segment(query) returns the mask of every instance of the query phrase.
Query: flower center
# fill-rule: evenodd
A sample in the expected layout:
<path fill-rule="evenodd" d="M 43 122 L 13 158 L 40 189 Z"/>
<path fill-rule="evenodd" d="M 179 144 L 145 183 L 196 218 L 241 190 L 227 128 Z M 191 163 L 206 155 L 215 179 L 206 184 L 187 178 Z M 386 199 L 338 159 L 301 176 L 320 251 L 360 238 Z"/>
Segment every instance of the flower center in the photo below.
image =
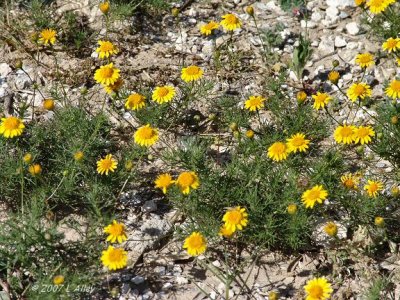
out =
<path fill-rule="evenodd" d="M 11 130 L 18 129 L 20 124 L 20 121 L 15 117 L 8 117 L 4 122 L 4 126 L 7 130 Z"/>
<path fill-rule="evenodd" d="M 277 144 L 276 144 L 274 148 L 274 152 L 279 153 L 277 154 L 281 154 L 285 152 L 286 148 L 286 147 L 283 143 L 279 143 Z"/>
<path fill-rule="evenodd" d="M 320 95 L 315 99 L 317 103 L 321 103 L 325 102 L 326 98 L 326 96 L 324 95 Z"/>
<path fill-rule="evenodd" d="M 103 42 L 100 47 L 100 51 L 103 52 L 108 52 L 113 50 L 114 48 L 112 43 L 107 41 L 105 42 Z"/>
<path fill-rule="evenodd" d="M 350 137 L 353 133 L 353 129 L 349 127 L 344 127 L 343 129 L 342 127 L 341 134 L 344 137 Z"/>
<path fill-rule="evenodd" d="M 242 218 L 242 216 L 241 212 L 234 210 L 236 211 L 231 211 L 228 216 L 228 219 L 230 223 L 239 224 Z"/>
<path fill-rule="evenodd" d="M 109 232 L 111 232 L 109 233 L 115 236 L 118 236 L 122 234 L 124 230 L 124 228 L 122 224 L 113 224 L 110 228 Z"/>
<path fill-rule="evenodd" d="M 226 17 L 226 21 L 231 24 L 236 24 L 238 21 L 237 17 L 231 14 Z"/>
<path fill-rule="evenodd" d="M 309 294 L 311 297 L 319 299 L 320 298 L 323 296 L 323 290 L 320 286 L 316 285 L 314 286 L 312 286 L 309 291 Z"/>
<path fill-rule="evenodd" d="M 360 128 L 357 132 L 357 136 L 363 138 L 369 135 L 369 132 L 367 128 Z"/>
<path fill-rule="evenodd" d="M 149 139 L 153 137 L 153 131 L 152 129 L 148 127 L 145 127 L 141 129 L 141 133 L 140 134 L 143 139 Z"/>
<path fill-rule="evenodd" d="M 354 89 L 355 94 L 359 96 L 360 95 L 364 94 L 365 90 L 365 87 L 362 85 L 357 85 Z"/>
<path fill-rule="evenodd" d="M 195 75 L 199 74 L 199 68 L 196 66 L 189 66 L 188 68 L 187 66 L 186 73 L 189 75 Z"/>
<path fill-rule="evenodd" d="M 304 139 L 300 137 L 296 137 L 290 142 L 295 146 L 302 146 L 304 143 Z"/>
<path fill-rule="evenodd" d="M 354 182 L 350 177 L 348 180 L 347 178 L 344 182 L 344 184 L 347 188 L 351 188 L 354 187 L 355 183 Z"/>
<path fill-rule="evenodd" d="M 203 241 L 201 237 L 193 236 L 195 237 L 191 237 L 190 242 L 190 244 L 189 242 L 191 248 L 199 248 L 203 245 Z"/>
<path fill-rule="evenodd" d="M 114 72 L 115 71 L 111 68 L 109 67 L 105 67 L 103 68 L 102 68 L 100 72 L 101 72 L 101 76 L 104 78 L 111 78 Z"/>
<path fill-rule="evenodd" d="M 371 60 L 369 56 L 367 55 L 363 55 L 359 57 L 359 62 L 363 64 L 366 64 L 370 62 Z"/>
<path fill-rule="evenodd" d="M 319 199 L 320 197 L 320 191 L 316 190 L 312 190 L 311 192 L 310 190 L 309 196 L 308 194 L 309 199 L 314 200 L 312 201 Z"/>
<path fill-rule="evenodd" d="M 109 254 L 109 260 L 112 262 L 117 262 L 121 261 L 123 257 L 122 252 L 120 249 L 116 249 L 112 250 Z"/>
<path fill-rule="evenodd" d="M 102 161 L 102 165 L 103 169 L 110 169 L 112 165 L 112 163 L 111 159 L 105 159 Z"/>
<path fill-rule="evenodd" d="M 376 183 L 372 183 L 369 187 L 370 192 L 376 192 L 378 189 L 378 185 Z"/>
<path fill-rule="evenodd" d="M 194 182 L 194 178 L 192 174 L 188 173 L 184 173 L 179 176 L 179 181 L 182 186 L 191 186 Z"/>
<path fill-rule="evenodd" d="M 398 80 L 394 80 L 390 85 L 391 89 L 397 92 L 400 92 L 400 81 Z"/>
<path fill-rule="evenodd" d="M 165 87 L 160 87 L 158 90 L 158 95 L 161 97 L 165 97 L 167 94 L 168 96 L 169 90 Z"/>
<path fill-rule="evenodd" d="M 134 94 L 136 95 L 132 95 L 129 97 L 129 101 L 130 103 L 135 105 L 136 103 L 136 105 L 142 103 L 143 101 L 143 97 L 139 96 L 141 95 Z"/>

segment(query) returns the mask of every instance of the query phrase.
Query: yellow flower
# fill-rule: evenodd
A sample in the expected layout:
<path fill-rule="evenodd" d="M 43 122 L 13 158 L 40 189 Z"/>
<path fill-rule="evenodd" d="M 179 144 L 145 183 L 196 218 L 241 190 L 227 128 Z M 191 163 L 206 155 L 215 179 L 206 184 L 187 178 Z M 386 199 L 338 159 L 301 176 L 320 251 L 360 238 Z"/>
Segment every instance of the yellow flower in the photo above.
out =
<path fill-rule="evenodd" d="M 99 53 L 99 58 L 101 59 L 108 58 L 118 53 L 118 49 L 109 41 L 105 41 L 99 40 L 98 42 L 99 46 L 96 50 L 97 53 Z"/>
<path fill-rule="evenodd" d="M 213 21 L 210 21 L 210 22 L 200 27 L 200 31 L 203 35 L 207 36 L 212 34 L 214 30 L 215 30 L 219 28 L 219 24 Z"/>
<path fill-rule="evenodd" d="M 247 6 L 245 10 L 248 15 L 253 16 L 254 14 L 254 10 L 253 6 Z"/>
<path fill-rule="evenodd" d="M 338 81 L 340 77 L 340 76 L 339 72 L 335 71 L 331 71 L 330 73 L 329 71 L 328 77 L 329 81 L 330 81 L 334 84 L 336 84 Z"/>
<path fill-rule="evenodd" d="M 112 62 L 111 64 L 100 66 L 100 68 L 96 70 L 94 77 L 97 83 L 102 84 L 108 86 L 112 85 L 119 79 L 120 75 L 120 71 L 119 69 L 114 67 Z"/>
<path fill-rule="evenodd" d="M 145 105 L 145 98 L 143 95 L 136 93 L 129 95 L 125 103 L 125 107 L 128 109 L 134 110 L 138 110 L 144 107 Z"/>
<path fill-rule="evenodd" d="M 324 189 L 322 185 L 317 185 L 306 191 L 302 194 L 302 201 L 306 208 L 313 208 L 316 202 L 320 203 L 320 204 L 324 202 L 328 195 L 328 192 Z"/>
<path fill-rule="evenodd" d="M 367 144 L 370 142 L 371 142 L 371 137 L 375 136 L 375 133 L 373 129 L 369 126 L 360 126 L 354 129 L 354 141 L 355 143 Z"/>
<path fill-rule="evenodd" d="M 308 281 L 304 288 L 305 292 L 306 292 L 306 296 L 305 300 L 326 300 L 330 298 L 331 294 L 333 291 L 331 287 L 331 285 L 327 280 L 326 278 L 322 277 L 318 278 L 315 278 Z"/>
<path fill-rule="evenodd" d="M 368 53 L 358 54 L 356 57 L 355 62 L 360 66 L 363 68 L 366 68 L 373 65 L 374 63 L 374 59 L 373 55 L 367 52 Z"/>
<path fill-rule="evenodd" d="M 178 177 L 176 181 L 176 183 L 180 188 L 182 193 L 186 195 L 189 194 L 191 187 L 192 189 L 196 189 L 200 186 L 198 175 L 194 172 L 190 172 L 186 171 L 181 173 Z"/>
<path fill-rule="evenodd" d="M 121 243 L 127 240 L 127 236 L 125 230 L 125 226 L 123 223 L 119 223 L 115 220 L 113 220 L 111 224 L 110 224 L 104 228 L 104 233 L 105 233 L 109 234 L 106 240 L 110 242 L 110 243 L 114 243 L 116 242 Z"/>
<path fill-rule="evenodd" d="M 74 159 L 79 162 L 80 161 L 84 158 L 84 153 L 82 151 L 78 151 L 74 153 Z"/>
<path fill-rule="evenodd" d="M 128 160 L 125 162 L 125 166 L 124 166 L 127 171 L 131 171 L 134 166 L 133 162 L 131 161 L 133 160 Z"/>
<path fill-rule="evenodd" d="M 340 178 L 343 185 L 345 187 L 349 189 L 352 189 L 357 190 L 358 188 L 359 180 L 359 176 L 355 176 L 355 175 L 349 173 L 344 175 Z"/>
<path fill-rule="evenodd" d="M 313 100 L 314 98 L 314 103 L 313 105 L 314 109 L 319 110 L 320 108 L 324 108 L 326 104 L 327 104 L 330 102 L 331 98 L 327 93 L 323 93 L 317 92 L 317 94 L 316 95 L 312 95 Z"/>
<path fill-rule="evenodd" d="M 386 89 L 385 92 L 387 96 L 393 98 L 393 99 L 397 99 L 400 98 L 400 80 L 396 80 L 391 81 L 389 85 Z"/>
<path fill-rule="evenodd" d="M 288 214 L 293 215 L 297 213 L 297 209 L 298 209 L 296 204 L 290 204 L 287 206 L 287 210 Z"/>
<path fill-rule="evenodd" d="M 400 67 L 400 58 L 396 58 L 397 63 Z"/>
<path fill-rule="evenodd" d="M 395 185 L 395 187 L 394 185 L 391 189 L 391 194 L 393 197 L 397 197 L 400 193 L 400 191 L 399 187 Z"/>
<path fill-rule="evenodd" d="M 165 195 L 167 193 L 167 189 L 175 182 L 172 178 L 172 177 L 169 173 L 165 173 L 158 176 L 154 183 L 155 183 L 155 187 L 158 188 L 162 189 L 162 191 Z"/>
<path fill-rule="evenodd" d="M 114 84 L 104 86 L 104 91 L 105 89 L 106 93 L 111 94 L 114 92 L 118 92 L 121 88 L 123 84 L 123 80 L 120 78 L 114 82 Z"/>
<path fill-rule="evenodd" d="M 50 111 L 54 110 L 55 104 L 53 99 L 45 99 L 43 103 L 43 108 Z"/>
<path fill-rule="evenodd" d="M 251 139 L 254 138 L 254 131 L 250 129 L 251 130 L 247 130 L 245 134 L 247 138 Z"/>
<path fill-rule="evenodd" d="M 279 298 L 279 294 L 277 292 L 271 291 L 268 295 L 268 300 L 278 300 Z"/>
<path fill-rule="evenodd" d="M 324 230 L 326 234 L 332 237 L 336 236 L 338 231 L 338 229 L 337 225 L 333 222 L 329 222 L 324 226 Z"/>
<path fill-rule="evenodd" d="M 235 231 L 232 228 L 232 227 L 228 229 L 225 224 L 220 227 L 219 235 L 225 237 L 225 238 L 229 238 L 233 235 Z"/>
<path fill-rule="evenodd" d="M 101 260 L 104 266 L 108 268 L 110 270 L 114 270 L 121 269 L 125 267 L 126 267 L 128 258 L 127 252 L 120 248 L 114 248 L 113 246 L 109 246 L 106 251 L 102 251 L 102 255 Z"/>
<path fill-rule="evenodd" d="M 225 14 L 227 15 L 223 15 L 222 18 L 223 19 L 220 23 L 223 28 L 227 31 L 233 31 L 236 29 L 240 28 L 242 24 L 239 18 L 233 14 Z"/>
<path fill-rule="evenodd" d="M 282 142 L 275 142 L 275 143 L 271 145 L 268 149 L 268 157 L 275 161 L 277 161 L 286 160 L 289 152 L 289 150 L 286 144 Z"/>
<path fill-rule="evenodd" d="M 368 180 L 368 185 L 367 183 L 364 187 L 364 190 L 367 191 L 368 195 L 371 197 L 376 198 L 378 194 L 379 191 L 383 190 L 383 183 L 382 183 L 379 181 Z"/>
<path fill-rule="evenodd" d="M 31 153 L 26 153 L 23 157 L 23 161 L 28 164 L 32 161 L 32 157 L 33 158 Z"/>
<path fill-rule="evenodd" d="M 243 230 L 243 227 L 246 227 L 248 224 L 248 213 L 247 213 L 245 208 L 241 208 L 240 206 L 236 206 L 236 207 L 228 209 L 226 213 L 224 215 L 222 220 L 225 222 L 225 226 L 227 230 L 231 230 L 234 232 L 238 230 Z"/>
<path fill-rule="evenodd" d="M 375 216 L 374 223 L 377 227 L 383 228 L 385 225 L 385 223 L 384 218 L 377 216 L 376 218 Z"/>
<path fill-rule="evenodd" d="M 382 45 L 382 49 L 385 51 L 390 52 L 388 53 L 395 52 L 399 49 L 400 49 L 400 38 L 393 38 L 391 37 L 385 41 Z"/>
<path fill-rule="evenodd" d="M 354 1 L 356 6 L 360 6 L 364 4 L 365 4 L 366 0 L 356 0 Z"/>
<path fill-rule="evenodd" d="M 362 83 L 355 83 L 351 85 L 347 92 L 347 95 L 352 102 L 354 102 L 358 100 L 359 99 L 363 100 L 364 99 L 371 96 L 371 90 L 369 85 L 361 82 Z"/>
<path fill-rule="evenodd" d="M 118 163 L 117 160 L 112 157 L 112 154 L 107 154 L 106 157 L 97 161 L 97 172 L 102 175 L 105 173 L 107 176 L 109 172 L 114 172 L 117 167 Z"/>
<path fill-rule="evenodd" d="M 245 109 L 247 109 L 250 111 L 255 111 L 260 109 L 264 107 L 264 103 L 263 103 L 266 99 L 260 96 L 250 96 L 248 100 L 245 101 Z"/>
<path fill-rule="evenodd" d="M 168 102 L 170 102 L 174 97 L 176 93 L 176 91 L 174 87 L 172 86 L 162 86 L 160 87 L 156 87 L 152 95 L 152 99 L 158 103 L 161 104 Z"/>
<path fill-rule="evenodd" d="M 106 2 L 100 3 L 99 7 L 100 11 L 104 14 L 107 14 L 109 12 L 110 6 L 109 2 L 107 0 Z"/>
<path fill-rule="evenodd" d="M 34 176 L 39 175 L 42 171 L 42 166 L 41 168 L 40 164 L 32 164 L 34 165 L 30 165 L 28 169 L 31 175 Z"/>
<path fill-rule="evenodd" d="M 297 101 L 301 103 L 302 102 L 304 102 L 307 98 L 307 94 L 303 91 L 299 91 L 296 95 L 296 97 Z"/>
<path fill-rule="evenodd" d="M 186 82 L 196 81 L 202 78 L 203 74 L 203 70 L 197 66 L 193 65 L 187 67 L 182 69 L 181 74 L 181 78 Z"/>
<path fill-rule="evenodd" d="M 21 135 L 25 126 L 22 121 L 22 120 L 18 118 L 13 116 L 10 116 L 6 118 L 1 118 L 2 123 L 0 125 L 0 134 L 4 136 L 6 138 L 12 138 Z"/>
<path fill-rule="evenodd" d="M 56 34 L 57 34 L 55 30 L 49 29 L 45 29 L 41 31 L 39 41 L 43 43 L 45 45 L 51 44 L 51 45 L 55 44 L 56 40 Z"/>
<path fill-rule="evenodd" d="M 188 254 L 192 256 L 197 256 L 205 252 L 207 247 L 207 241 L 203 235 L 201 233 L 197 232 L 192 232 L 191 235 L 186 238 L 184 242 L 183 248 L 187 250 Z"/>
<path fill-rule="evenodd" d="M 366 4 L 367 7 L 369 7 L 370 12 L 374 14 L 378 14 L 384 11 L 387 7 L 389 5 L 388 0 L 368 0 Z"/>
<path fill-rule="evenodd" d="M 57 275 L 53 277 L 53 281 L 54 285 L 60 285 L 64 283 L 65 279 L 66 278 L 62 275 Z"/>
<path fill-rule="evenodd" d="M 302 133 L 298 133 L 293 135 L 288 139 L 287 140 L 287 144 L 289 152 L 293 152 L 296 153 L 297 151 L 302 152 L 306 152 L 306 151 L 309 147 L 310 140 L 305 139 L 305 135 Z"/>
<path fill-rule="evenodd" d="M 153 145 L 157 142 L 159 138 L 158 131 L 157 129 L 153 128 L 148 124 L 146 125 L 141 127 L 137 129 L 137 130 L 134 134 L 134 139 L 135 143 L 141 146 L 147 147 L 151 147 Z"/>
<path fill-rule="evenodd" d="M 334 138 L 337 143 L 350 144 L 354 141 L 355 137 L 354 138 L 355 126 L 351 125 L 344 125 L 342 126 L 338 126 L 335 130 L 334 134 Z"/>

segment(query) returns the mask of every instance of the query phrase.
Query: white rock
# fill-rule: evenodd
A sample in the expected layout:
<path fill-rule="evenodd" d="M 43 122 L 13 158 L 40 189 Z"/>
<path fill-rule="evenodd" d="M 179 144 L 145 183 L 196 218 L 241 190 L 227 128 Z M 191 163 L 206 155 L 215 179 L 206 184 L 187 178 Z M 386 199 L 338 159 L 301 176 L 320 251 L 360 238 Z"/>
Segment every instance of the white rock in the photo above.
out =
<path fill-rule="evenodd" d="M 321 39 L 321 41 L 318 47 L 318 49 L 321 54 L 322 55 L 326 55 L 331 53 L 334 52 L 334 41 L 332 36 L 323 36 Z"/>
<path fill-rule="evenodd" d="M 318 21 L 322 20 L 323 16 L 322 15 L 319 11 L 315 11 L 317 12 L 312 13 L 311 18 L 311 20 L 315 22 L 320 22 Z"/>
<path fill-rule="evenodd" d="M 359 33 L 360 29 L 357 23 L 358 22 L 351 22 L 347 24 L 346 23 L 346 28 L 347 32 L 351 35 L 357 35 Z"/>
<path fill-rule="evenodd" d="M 193 25 L 194 25 L 198 22 L 197 21 L 195 18 L 192 18 L 188 19 L 188 22 Z"/>
<path fill-rule="evenodd" d="M 8 74 L 12 72 L 12 70 L 10 66 L 6 63 L 0 63 L 0 78 L 5 78 Z"/>
<path fill-rule="evenodd" d="M 326 14 L 327 18 L 331 19 L 332 21 L 336 21 L 338 19 L 339 11 L 336 7 L 330 6 L 326 9 Z"/>
<path fill-rule="evenodd" d="M 305 27 L 312 29 L 317 27 L 317 23 L 316 23 L 312 21 L 308 21 L 308 22 L 304 20 L 301 20 L 300 23 L 302 28 L 307 28 Z"/>
<path fill-rule="evenodd" d="M 359 46 L 357 42 L 350 42 L 348 43 L 346 48 L 352 50 L 359 48 L 357 47 Z"/>
<path fill-rule="evenodd" d="M 187 282 L 189 282 L 187 278 L 180 276 L 179 275 L 176 279 L 176 283 L 180 285 L 184 285 L 189 283 Z"/>
<path fill-rule="evenodd" d="M 271 1 L 267 3 L 266 2 L 265 9 L 268 10 L 277 12 L 281 12 L 281 8 L 280 7 L 276 5 L 275 1 Z"/>
<path fill-rule="evenodd" d="M 326 0 L 326 4 L 331 7 L 343 8 L 350 7 L 355 7 L 354 0 Z"/>
<path fill-rule="evenodd" d="M 336 36 L 335 38 L 334 45 L 335 47 L 340 48 L 345 47 L 347 44 L 346 40 L 342 37 L 340 36 Z"/>

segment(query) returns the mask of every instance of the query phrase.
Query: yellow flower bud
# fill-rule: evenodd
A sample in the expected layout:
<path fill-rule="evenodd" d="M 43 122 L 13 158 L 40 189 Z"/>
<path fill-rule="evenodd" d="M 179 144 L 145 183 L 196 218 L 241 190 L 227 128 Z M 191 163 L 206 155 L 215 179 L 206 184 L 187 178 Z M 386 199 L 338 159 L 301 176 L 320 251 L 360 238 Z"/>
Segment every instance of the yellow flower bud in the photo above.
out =
<path fill-rule="evenodd" d="M 251 16 L 255 15 L 254 14 L 254 10 L 253 6 L 247 6 L 246 9 L 246 13 Z"/>
<path fill-rule="evenodd" d="M 307 98 L 307 94 L 303 91 L 299 91 L 296 96 L 298 103 L 300 103 L 304 102 Z"/>
<path fill-rule="evenodd" d="M 31 153 L 26 153 L 23 157 L 23 161 L 28 164 L 32 161 L 32 157 L 33 158 Z"/>
<path fill-rule="evenodd" d="M 107 14 L 109 12 L 110 6 L 109 2 L 107 0 L 106 2 L 100 3 L 99 7 L 100 11 L 104 14 Z"/>
<path fill-rule="evenodd" d="M 55 104 L 53 99 L 45 99 L 43 103 L 43 108 L 50 111 L 54 110 Z"/>
<path fill-rule="evenodd" d="M 336 236 L 338 231 L 338 229 L 337 225 L 333 222 L 328 222 L 324 227 L 324 229 L 325 233 L 332 237 Z"/>
<path fill-rule="evenodd" d="M 375 218 L 374 222 L 377 227 L 383 228 L 385 225 L 385 223 L 384 218 L 378 216 L 376 217 Z"/>
<path fill-rule="evenodd" d="M 177 17 L 179 15 L 180 11 L 178 8 L 172 8 L 171 12 L 174 17 Z"/>
<path fill-rule="evenodd" d="M 288 214 L 293 215 L 297 213 L 297 205 L 295 204 L 289 204 L 287 208 L 287 210 Z"/>
<path fill-rule="evenodd" d="M 127 171 L 131 171 L 133 167 L 133 162 L 131 160 L 127 160 L 125 164 L 125 168 Z"/>
<path fill-rule="evenodd" d="M 394 125 L 398 123 L 398 116 L 393 116 L 391 119 L 391 123 Z"/>
<path fill-rule="evenodd" d="M 278 300 L 279 298 L 279 294 L 277 292 L 271 291 L 268 295 L 268 299 L 271 300 Z"/>
<path fill-rule="evenodd" d="M 40 164 L 33 164 L 35 165 L 30 165 L 29 167 L 29 171 L 32 176 L 34 176 L 39 175 L 42 171 L 42 166 L 41 168 Z"/>
<path fill-rule="evenodd" d="M 74 153 L 74 159 L 79 162 L 80 161 L 84 158 L 84 153 L 82 151 L 78 151 Z"/>
<path fill-rule="evenodd" d="M 393 186 L 391 189 L 391 193 L 393 197 L 397 197 L 400 193 L 400 190 L 398 186 Z"/>
<path fill-rule="evenodd" d="M 60 285 L 64 283 L 65 279 L 63 275 L 56 275 L 55 277 L 54 275 L 53 281 L 54 285 Z"/>
<path fill-rule="evenodd" d="M 232 131 L 235 132 L 233 131 L 238 131 L 238 124 L 234 122 L 232 122 L 229 126 Z"/>
<path fill-rule="evenodd" d="M 254 138 L 254 131 L 252 130 L 247 130 L 246 133 L 246 137 L 250 139 Z"/>

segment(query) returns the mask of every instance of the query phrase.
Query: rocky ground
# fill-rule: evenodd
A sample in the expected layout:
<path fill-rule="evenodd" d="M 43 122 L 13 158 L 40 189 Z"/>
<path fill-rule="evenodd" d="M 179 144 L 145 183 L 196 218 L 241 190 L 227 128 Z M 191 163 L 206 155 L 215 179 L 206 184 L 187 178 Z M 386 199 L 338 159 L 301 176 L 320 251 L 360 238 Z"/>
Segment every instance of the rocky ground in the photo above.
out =
<path fill-rule="evenodd" d="M 217 0 L 203 1 L 193 1 L 182 13 L 178 27 L 175 19 L 169 14 L 154 22 L 138 15 L 117 24 L 111 36 L 120 37 L 121 54 L 116 60 L 128 82 L 142 81 L 147 83 L 168 82 L 171 74 L 177 74 L 184 57 L 187 63 L 194 62 L 208 70 L 211 63 L 214 47 L 219 45 L 227 38 L 222 35 L 216 37 L 215 43 L 200 36 L 198 26 L 212 19 L 219 20 L 221 15 L 228 12 L 238 13 L 244 24 L 243 29 L 236 32 L 236 47 L 248 55 L 248 61 L 257 68 L 242 74 L 242 80 L 231 82 L 222 78 L 216 90 L 221 93 L 230 90 L 236 90 L 240 93 L 260 83 L 266 70 L 260 56 L 261 43 L 253 22 L 244 11 L 245 7 L 253 2 L 246 0 Z M 181 242 L 174 239 L 172 227 L 180 225 L 180 219 L 175 211 L 169 211 L 163 206 L 162 199 L 150 192 L 142 191 L 131 191 L 122 197 L 121 204 L 126 212 L 126 223 L 130 240 L 126 246 L 129 252 L 132 267 L 109 279 L 119 287 L 115 292 L 119 299 L 206 299 L 201 287 L 211 299 L 220 299 L 225 292 L 224 284 L 213 274 L 197 265 L 182 251 Z M 310 15 L 309 22 L 301 18 L 302 11 L 283 11 L 276 1 L 264 0 L 253 3 L 257 20 L 262 31 L 277 29 L 273 51 L 282 55 L 282 61 L 289 63 L 299 35 L 307 26 L 312 42 L 313 52 L 311 61 L 306 65 L 307 77 L 315 86 L 325 84 L 326 76 L 334 59 L 339 60 L 343 73 L 338 86 L 346 86 L 360 75 L 360 68 L 355 66 L 354 57 L 361 52 L 377 52 L 380 46 L 360 23 L 360 10 L 355 8 L 352 0 L 309 1 L 307 5 Z M 336 271 L 335 277 L 342 279 L 341 283 L 333 286 L 335 293 L 333 299 L 361 299 L 361 295 L 382 268 L 388 274 L 400 273 L 399 257 L 392 255 L 376 261 L 355 251 L 351 259 L 342 255 L 348 243 L 331 250 L 328 243 L 319 240 L 321 235 L 316 232 L 314 238 L 324 246 L 324 251 L 317 250 L 290 256 L 277 252 L 268 252 L 261 254 L 253 265 L 249 263 L 241 277 L 246 282 L 246 286 L 234 282 L 229 292 L 232 299 L 268 299 L 269 291 L 278 291 L 283 299 L 303 299 L 302 287 L 317 268 L 322 274 L 330 265 Z M 27 99 L 37 107 L 41 106 L 42 98 L 31 86 L 29 76 L 43 85 L 39 89 L 45 95 L 49 93 L 45 85 L 52 79 L 54 63 L 47 52 L 40 54 L 40 67 L 36 67 L 26 52 L 6 47 L 0 51 L 5 54 L 0 60 L 0 98 L 6 112 L 11 112 L 13 100 Z M 70 57 L 60 49 L 56 49 L 63 75 L 70 80 L 67 90 L 72 97 L 78 96 L 84 82 L 93 74 L 94 68 L 90 62 L 96 55 L 93 44 L 93 52 L 89 58 Z M 58 15 L 72 9 L 87 16 L 91 27 L 104 35 L 97 7 L 89 0 L 77 1 L 56 1 Z M 384 81 L 395 76 L 400 70 L 392 64 L 383 61 L 367 74 L 366 78 L 374 87 L 373 93 L 377 98 L 381 96 Z M 364 247 L 368 242 L 360 227 L 359 235 L 355 234 L 352 243 L 355 249 Z M 67 219 L 60 231 L 65 233 L 65 239 L 76 239 L 78 234 L 69 228 Z M 12 69 L 12 64 L 17 59 L 23 59 L 25 72 Z M 290 86 L 301 87 L 294 72 L 289 73 Z M 400 285 L 397 285 L 394 299 L 400 299 Z M 44 113 L 40 111 L 35 112 L 45 118 L 51 117 L 51 112 Z M 213 265 L 220 267 L 221 263 L 216 256 Z M 338 116 L 344 118 L 348 112 L 343 109 Z M 100 289 L 92 298 L 102 298 Z M 121 124 L 118 116 L 114 116 L 114 123 Z M 360 111 L 356 118 L 367 118 Z M 90 90 L 100 88 L 97 86 L 89 86 Z M 379 167 L 387 168 L 384 161 Z M 347 235 L 344 227 L 342 234 Z M 76 73 L 77 66 L 81 66 Z"/>

